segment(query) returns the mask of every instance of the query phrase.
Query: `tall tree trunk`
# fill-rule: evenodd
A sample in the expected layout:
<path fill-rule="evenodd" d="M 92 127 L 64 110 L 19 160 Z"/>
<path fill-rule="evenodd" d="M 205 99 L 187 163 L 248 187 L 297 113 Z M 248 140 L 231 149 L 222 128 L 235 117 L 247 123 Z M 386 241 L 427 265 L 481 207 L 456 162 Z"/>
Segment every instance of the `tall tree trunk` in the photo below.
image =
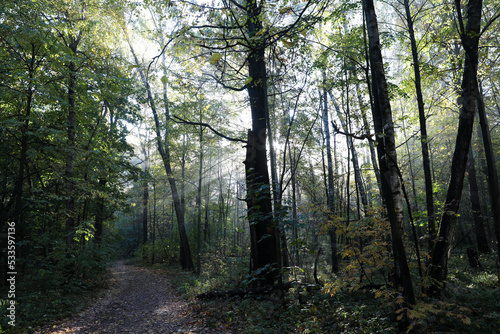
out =
<path fill-rule="evenodd" d="M 151 263 L 155 265 L 155 251 L 156 231 L 156 222 L 157 218 L 156 211 L 157 202 L 156 197 L 156 182 L 157 181 L 153 180 L 153 214 L 151 227 L 152 233 L 151 232 L 152 242 L 152 256 Z"/>
<path fill-rule="evenodd" d="M 326 143 L 327 161 L 327 192 L 328 220 L 330 220 L 330 216 L 335 213 L 334 184 L 333 179 L 334 175 L 333 168 L 333 161 L 331 151 L 331 144 L 328 111 L 328 106 L 326 84 L 326 75 L 324 71 L 323 72 L 323 124 Z M 339 263 L 337 245 L 337 235 L 335 226 L 330 226 L 328 231 L 330 239 L 331 255 L 332 266 L 331 270 L 333 273 L 337 273 L 339 269 Z"/>
<path fill-rule="evenodd" d="M 247 173 L 247 186 L 248 192 L 247 203 L 249 211 L 250 228 L 253 234 L 251 240 L 253 249 L 250 268 L 253 272 L 259 269 L 268 268 L 263 275 L 263 284 L 273 284 L 276 279 L 280 281 L 281 257 L 279 229 L 273 218 L 269 176 L 267 164 L 266 134 L 267 128 L 266 120 L 268 115 L 267 77 L 265 59 L 265 49 L 264 40 L 260 41 L 257 35 L 262 29 L 262 24 L 260 16 L 262 8 L 257 1 L 247 0 L 244 5 L 247 17 L 246 28 L 249 38 L 256 39 L 247 55 L 248 73 L 251 81 L 247 86 L 250 104 L 252 123 L 252 129 L 248 134 L 247 154 L 245 162 Z"/>
<path fill-rule="evenodd" d="M 429 288 L 429 294 L 439 295 L 444 286 L 448 271 L 448 264 L 454 240 L 459 207 L 461 199 L 469 148 L 471 141 L 474 122 L 474 115 L 477 108 L 478 95 L 477 77 L 479 36 L 481 27 L 482 0 L 469 0 L 467 7 L 467 23 L 465 29 L 462 18 L 462 10 L 460 6 L 460 1 L 456 1 L 456 9 L 459 21 L 462 44 L 465 50 L 465 57 L 461 95 L 459 100 L 460 108 L 459 122 L 455 147 L 452 162 L 450 179 L 438 236 L 432 255 L 429 274 L 434 283 Z"/>
<path fill-rule="evenodd" d="M 395 267 L 393 272 L 396 288 L 402 288 L 405 302 L 413 306 L 415 302 L 412 280 L 409 269 L 403 239 L 403 212 L 402 193 L 397 162 L 396 148 L 392 115 L 380 44 L 378 27 L 373 0 L 363 0 L 363 4 L 369 41 L 369 52 L 372 75 L 374 104 L 372 111 L 376 134 L 378 159 L 381 174 L 382 194 L 391 228 L 392 246 Z"/>
<path fill-rule="evenodd" d="M 351 160 L 353 164 L 355 177 L 355 181 L 357 185 L 363 207 L 364 213 L 368 212 L 368 200 L 366 190 L 364 185 L 360 166 L 359 165 L 359 161 L 357 151 L 352 139 L 349 135 L 345 138 L 347 139 L 349 148 L 351 152 Z M 340 121 L 344 132 L 348 134 L 350 131 L 345 121 L 342 116 L 340 108 L 332 92 L 329 91 L 330 98 L 333 103 L 337 113 L 337 117 L 338 117 Z"/>
<path fill-rule="evenodd" d="M 470 198 L 472 210 L 474 221 L 474 230 L 478 247 L 478 251 L 485 254 L 490 252 L 485 230 L 481 209 L 477 179 L 476 172 L 474 155 L 471 147 L 470 146 L 467 167 L 467 174 L 469 183 L 470 193 Z"/>
<path fill-rule="evenodd" d="M 162 148 L 159 134 L 159 128 L 160 126 L 158 116 L 155 111 L 153 111 L 157 133 L 157 142 L 160 148 L 161 146 L 160 154 L 162 158 L 169 183 L 171 189 L 178 226 L 180 241 L 180 255 L 181 265 L 184 270 L 194 270 L 194 266 L 186 231 L 185 229 L 185 225 L 183 201 L 183 197 L 179 197 L 179 194 L 171 166 L 170 147 L 168 142 L 169 138 L 169 123 L 170 119 L 169 104 L 167 93 L 167 85 L 165 81 L 163 84 L 163 97 L 165 120 L 166 125 L 165 134 L 165 144 Z M 165 67 L 165 56 L 163 53 L 163 63 Z M 164 70 L 164 75 L 166 75 L 166 67 Z"/>
<path fill-rule="evenodd" d="M 296 169 L 292 169 L 291 182 L 292 188 L 291 193 L 292 191 L 292 222 L 293 234 L 296 245 L 295 250 L 295 261 L 294 265 L 298 267 L 301 266 L 299 250 L 298 235 L 298 229 L 297 200 L 297 188 Z M 288 141 L 289 148 L 288 152 L 289 152 L 290 167 L 295 165 L 295 147 L 292 147 L 291 141 Z M 291 153 L 293 149 L 293 154 Z"/>
<path fill-rule="evenodd" d="M 481 130 L 487 166 L 487 180 L 490 197 L 493 216 L 494 227 L 498 246 L 498 255 L 500 261 L 500 185 L 496 163 L 494 156 L 490 132 L 484 104 L 482 90 L 478 92 L 478 111 Z"/>
<path fill-rule="evenodd" d="M 367 34 L 366 19 L 366 15 L 363 9 L 363 36 L 365 57 L 366 61 L 366 65 L 364 71 L 365 80 L 367 85 L 370 105 L 370 109 L 373 110 L 374 108 L 373 94 L 373 90 L 371 86 L 370 73 L 371 69 L 370 65 L 369 46 Z M 370 153 L 371 159 L 380 195 L 382 193 L 382 184 L 380 172 L 377 161 L 375 150 L 375 143 L 371 140 L 369 141 Z M 370 128 L 367 117 L 367 113 L 362 110 L 363 126 L 364 126 L 366 132 L 370 134 Z M 356 81 L 356 91 L 360 108 L 362 109 L 363 103 L 359 87 L 359 83 Z"/>
<path fill-rule="evenodd" d="M 269 188 L 267 183 L 261 181 L 263 177 L 258 171 L 259 169 L 257 155 L 258 148 L 257 139 L 252 130 L 248 130 L 248 136 L 247 151 L 245 163 L 246 171 L 247 196 L 246 200 L 248 208 L 248 216 L 250 228 L 250 247 L 251 245 L 250 272 L 256 272 L 260 270 L 259 278 L 262 280 L 258 284 L 267 285 L 273 285 L 280 276 L 280 259 L 279 232 L 272 220 L 272 208 Z"/>
<path fill-rule="evenodd" d="M 201 228 L 201 220 L 202 216 L 201 197 L 202 190 L 203 172 L 203 164 L 204 160 L 203 145 L 203 133 L 204 129 L 200 125 L 199 140 L 199 164 L 198 183 L 198 187 L 196 200 L 197 214 L 197 263 L 196 272 L 199 276 L 201 273 Z M 200 124 L 202 121 L 202 113 L 200 113 Z"/>
<path fill-rule="evenodd" d="M 97 211 L 95 221 L 95 238 L 97 243 L 100 244 L 102 243 L 103 230 L 103 226 L 105 215 L 105 211 L 104 198 L 100 195 L 97 200 Z M 99 180 L 99 187 L 101 192 L 105 192 L 105 188 L 107 183 L 107 179 L 104 177 L 100 177 Z"/>
<path fill-rule="evenodd" d="M 144 171 L 145 175 L 145 178 L 143 186 L 143 199 L 142 203 L 143 207 L 142 220 L 142 244 L 145 245 L 148 241 L 148 208 L 149 194 L 149 190 L 148 183 L 146 179 L 147 177 L 148 170 L 146 167 Z M 144 259 L 146 259 L 145 256 Z"/>
<path fill-rule="evenodd" d="M 36 67 L 38 67 L 38 63 L 36 60 L 35 44 L 31 44 L 31 54 L 28 62 L 26 65 L 28 73 L 28 86 L 26 90 L 26 103 L 21 128 L 21 145 L 19 159 L 18 173 L 14 188 L 12 197 L 15 202 L 12 218 L 16 225 L 16 237 L 21 240 L 22 240 L 25 234 L 24 212 L 23 207 L 23 201 L 25 178 L 25 171 L 28 158 L 28 150 L 29 146 L 28 141 L 28 134 L 30 127 L 30 122 L 33 100 L 34 88 L 34 75 Z M 20 254 L 24 254 L 25 250 L 24 247 L 20 248 Z M 0 213 L 0 219 L 4 218 Z"/>
<path fill-rule="evenodd" d="M 168 141 L 169 134 L 168 123 L 170 119 L 166 82 L 163 83 L 163 92 L 165 120 L 167 125 L 164 136 L 164 144 L 162 139 L 160 122 L 154 99 L 152 95 L 150 87 L 145 75 L 141 67 L 138 59 L 130 43 L 129 44 L 130 50 L 138 67 L 139 73 L 147 92 L 147 99 L 154 117 L 155 127 L 155 134 L 158 150 L 162 159 L 172 193 L 172 198 L 178 226 L 180 241 L 180 257 L 181 265 L 184 270 L 194 270 L 194 265 L 192 259 L 189 243 L 185 228 L 184 213 L 176 183 L 171 166 L 170 147 Z M 163 64 L 165 64 L 165 59 L 163 59 Z"/>
<path fill-rule="evenodd" d="M 207 182 L 205 188 L 205 209 L 204 222 L 205 220 L 204 227 L 204 237 L 203 239 L 206 244 L 211 245 L 210 238 L 210 228 L 209 217 L 210 205 L 209 207 L 210 201 L 210 182 Z M 213 163 L 211 162 L 211 158 L 209 155 L 209 160 L 208 164 L 209 166 Z M 207 175 L 206 179 L 210 179 L 210 175 Z"/>
<path fill-rule="evenodd" d="M 435 210 L 434 205 L 432 179 L 430 163 L 430 159 L 426 121 L 423 97 L 421 86 L 421 79 L 418 52 L 413 25 L 413 21 L 409 4 L 409 0 L 404 0 L 406 15 L 410 39 L 415 79 L 415 87 L 417 99 L 417 104 L 419 112 L 419 116 L 421 139 L 421 145 L 425 183 L 426 201 L 427 216 L 429 240 L 429 248 L 431 250 L 436 236 Z"/>
<path fill-rule="evenodd" d="M 278 178 L 276 158 L 276 152 L 274 147 L 274 143 L 273 132 L 271 126 L 269 111 L 266 118 L 267 130 L 270 153 L 270 164 L 271 172 L 272 190 L 274 210 L 274 218 L 280 230 L 280 243 L 282 258 L 282 267 L 290 267 L 289 258 L 289 254 L 286 234 L 284 229 L 282 217 L 282 212 L 284 209 L 282 205 L 281 192 L 280 182 Z"/>
<path fill-rule="evenodd" d="M 75 231 L 76 227 L 75 222 L 75 198 L 74 189 L 75 185 L 74 176 L 74 163 L 76 151 L 76 145 L 75 141 L 76 135 L 76 95 L 77 73 L 77 67 L 75 61 L 71 60 L 68 66 L 69 71 L 68 84 L 68 119 L 67 142 L 67 146 L 65 166 L 66 205 L 66 213 L 67 217 L 66 222 L 66 244 L 68 248 L 72 248 L 74 244 Z M 70 36 L 70 42 L 68 46 L 72 52 L 72 56 L 76 57 L 79 44 L 82 36 L 82 31 L 76 37 Z"/>

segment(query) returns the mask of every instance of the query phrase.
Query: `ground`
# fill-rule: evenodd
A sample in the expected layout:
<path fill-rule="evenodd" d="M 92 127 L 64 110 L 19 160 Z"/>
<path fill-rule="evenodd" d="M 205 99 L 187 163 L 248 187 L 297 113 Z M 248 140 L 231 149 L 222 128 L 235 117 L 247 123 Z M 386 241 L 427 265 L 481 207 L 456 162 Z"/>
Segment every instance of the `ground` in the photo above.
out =
<path fill-rule="evenodd" d="M 158 334 L 163 333 L 222 333 L 222 328 L 207 327 L 202 320 L 198 319 L 190 306 L 188 301 L 182 298 L 172 285 L 166 275 L 159 270 L 144 268 L 132 265 L 128 265 L 122 260 L 113 265 L 110 280 L 110 288 L 85 311 L 56 325 L 38 330 L 37 334 L 74 333 L 150 333 Z"/>

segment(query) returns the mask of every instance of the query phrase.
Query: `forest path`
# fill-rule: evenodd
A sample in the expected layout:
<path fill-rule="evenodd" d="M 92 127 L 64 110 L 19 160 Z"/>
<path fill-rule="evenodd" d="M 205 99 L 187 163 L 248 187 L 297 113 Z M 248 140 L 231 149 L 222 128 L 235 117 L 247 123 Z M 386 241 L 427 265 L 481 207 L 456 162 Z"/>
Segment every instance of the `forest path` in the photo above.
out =
<path fill-rule="evenodd" d="M 187 301 L 182 298 L 169 281 L 168 277 L 159 270 L 151 269 L 130 265 L 126 265 L 124 261 L 119 261 L 112 267 L 111 286 L 104 296 L 98 300 L 82 313 L 58 325 L 37 332 L 38 334 L 73 333 L 173 333 L 219 333 L 222 331 L 209 328 L 195 318 Z"/>

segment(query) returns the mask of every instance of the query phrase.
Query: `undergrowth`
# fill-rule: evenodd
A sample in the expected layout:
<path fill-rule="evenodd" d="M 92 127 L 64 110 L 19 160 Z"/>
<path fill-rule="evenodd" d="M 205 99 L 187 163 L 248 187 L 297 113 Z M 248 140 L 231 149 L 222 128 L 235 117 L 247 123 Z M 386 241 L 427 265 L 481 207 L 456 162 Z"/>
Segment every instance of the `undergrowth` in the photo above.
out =
<path fill-rule="evenodd" d="M 238 333 L 398 333 L 397 292 L 383 286 L 367 287 L 359 283 L 359 276 L 353 275 L 354 267 L 348 262 L 343 270 L 337 277 L 324 271 L 320 272 L 320 280 L 326 285 L 319 289 L 310 289 L 309 282 L 294 282 L 282 303 L 276 303 L 265 297 L 254 296 L 246 298 L 235 297 L 211 299 L 194 299 L 198 294 L 210 291 L 223 291 L 241 287 L 247 273 L 247 263 L 242 259 L 229 258 L 223 259 L 219 256 L 205 258 L 203 273 L 199 276 L 169 268 L 174 283 L 179 291 L 192 300 L 192 304 L 196 311 L 210 327 L 222 330 L 226 328 Z M 420 282 L 415 282 L 415 291 L 418 297 L 418 304 L 408 312 L 414 333 L 496 333 L 500 327 L 500 292 L 495 263 L 496 254 L 482 255 L 483 270 L 469 269 L 467 260 L 456 254 L 450 263 L 450 276 L 443 296 L 440 300 L 427 297 L 422 292 Z M 321 267 L 326 268 L 324 262 Z"/>
<path fill-rule="evenodd" d="M 76 252 L 70 256 L 66 256 L 62 251 L 55 250 L 49 257 L 50 261 L 42 261 L 36 258 L 26 263 L 23 275 L 16 276 L 15 307 L 15 328 L 8 324 L 10 320 L 7 316 L 7 300 L 2 300 L 0 307 L 0 333 L 32 333 L 37 327 L 58 321 L 75 313 L 87 306 L 94 296 L 106 286 L 103 278 L 108 272 L 108 261 L 111 255 L 108 249 L 88 246 Z M 7 292 L 5 287 L 1 292 L 3 296 L 7 296 Z"/>

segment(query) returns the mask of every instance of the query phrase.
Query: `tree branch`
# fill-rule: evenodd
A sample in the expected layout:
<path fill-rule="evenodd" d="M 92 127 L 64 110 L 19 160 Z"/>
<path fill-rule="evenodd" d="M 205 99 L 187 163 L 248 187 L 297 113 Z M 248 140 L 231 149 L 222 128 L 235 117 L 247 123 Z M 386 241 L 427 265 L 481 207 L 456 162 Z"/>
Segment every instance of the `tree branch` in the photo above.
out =
<path fill-rule="evenodd" d="M 189 125 L 202 126 L 208 128 L 217 135 L 221 137 L 230 141 L 236 142 L 240 142 L 246 144 L 248 143 L 246 142 L 248 141 L 237 138 L 233 138 L 225 135 L 219 132 L 213 128 L 213 127 L 206 123 L 198 122 L 194 122 L 188 121 L 176 116 L 171 116 L 173 117 L 173 121 L 179 124 L 185 124 Z"/>
<path fill-rule="evenodd" d="M 368 139 L 368 141 L 370 141 L 374 142 L 376 141 L 372 138 L 372 134 L 367 133 L 369 134 L 356 135 L 352 133 L 347 133 L 339 130 L 338 126 L 332 121 L 331 122 L 333 130 L 335 133 L 350 137 L 351 137 L 355 139 L 362 140 Z"/>

